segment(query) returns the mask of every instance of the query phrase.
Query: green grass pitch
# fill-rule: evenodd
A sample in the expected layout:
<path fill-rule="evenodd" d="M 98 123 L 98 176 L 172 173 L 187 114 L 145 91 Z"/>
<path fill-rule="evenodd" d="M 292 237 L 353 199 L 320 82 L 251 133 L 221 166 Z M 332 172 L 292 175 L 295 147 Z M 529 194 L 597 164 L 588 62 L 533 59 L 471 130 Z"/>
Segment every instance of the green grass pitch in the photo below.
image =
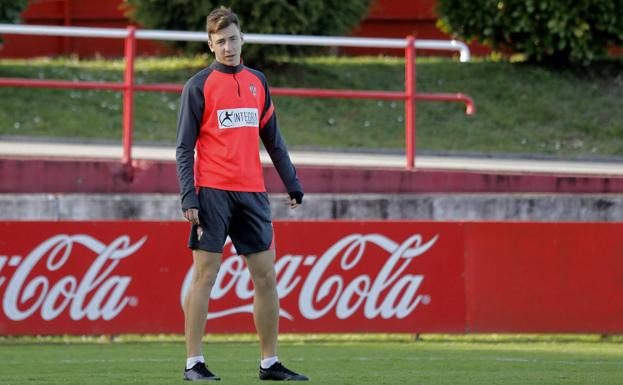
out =
<path fill-rule="evenodd" d="M 504 335 L 462 336 L 425 335 L 415 342 L 410 335 L 305 335 L 301 336 L 283 336 L 280 346 L 279 358 L 290 368 L 308 375 L 315 384 L 357 385 L 378 384 L 434 384 L 463 385 L 518 384 L 613 385 L 623 383 L 623 337 L 611 337 L 566 335 L 562 336 Z M 182 383 L 182 371 L 185 359 L 184 346 L 181 337 L 140 337 L 122 336 L 112 341 L 101 338 L 60 337 L 52 338 L 0 338 L 0 384 L 165 384 Z M 222 378 L 221 384 L 257 384 L 258 348 L 254 336 L 207 336 L 205 352 L 209 367 Z"/>

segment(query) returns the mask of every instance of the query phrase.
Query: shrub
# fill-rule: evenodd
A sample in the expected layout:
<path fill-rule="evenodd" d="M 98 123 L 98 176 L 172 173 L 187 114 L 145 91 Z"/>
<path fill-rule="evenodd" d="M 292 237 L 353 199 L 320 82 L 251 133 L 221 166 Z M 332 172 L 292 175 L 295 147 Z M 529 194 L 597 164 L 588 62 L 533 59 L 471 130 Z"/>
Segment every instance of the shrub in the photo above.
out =
<path fill-rule="evenodd" d="M 249 33 L 321 35 L 344 35 L 360 23 L 367 13 L 371 0 L 297 0 L 293 1 L 277 0 L 236 0 L 226 1 L 194 0 L 124 0 L 124 7 L 128 16 L 147 28 L 171 30 L 206 31 L 206 17 L 211 10 L 222 4 L 229 7 L 238 14 L 243 31 Z M 275 55 L 302 53 L 300 47 L 279 45 L 246 45 L 244 51 L 245 60 L 258 61 L 266 61 Z M 190 53 L 203 52 L 207 49 L 207 43 L 172 42 L 172 44 Z"/>
<path fill-rule="evenodd" d="M 26 8 L 28 4 L 28 0 L 0 0 L 0 23 L 16 23 L 19 21 L 19 17 L 22 11 Z"/>
<path fill-rule="evenodd" d="M 573 63 L 587 64 L 604 54 L 609 44 L 620 45 L 623 41 L 623 0 L 580 0 L 576 1 L 558 0 L 476 0 L 467 2 L 459 0 L 438 0 L 438 10 L 440 17 L 438 24 L 442 29 L 469 41 L 476 40 L 498 50 L 502 49 L 524 54 L 529 61 L 558 64 Z"/>
<path fill-rule="evenodd" d="M 25 10 L 28 4 L 28 0 L 0 0 L 0 23 L 15 23 L 19 22 L 19 17 L 22 11 Z M 0 44 L 2 41 L 2 35 L 0 35 Z"/>

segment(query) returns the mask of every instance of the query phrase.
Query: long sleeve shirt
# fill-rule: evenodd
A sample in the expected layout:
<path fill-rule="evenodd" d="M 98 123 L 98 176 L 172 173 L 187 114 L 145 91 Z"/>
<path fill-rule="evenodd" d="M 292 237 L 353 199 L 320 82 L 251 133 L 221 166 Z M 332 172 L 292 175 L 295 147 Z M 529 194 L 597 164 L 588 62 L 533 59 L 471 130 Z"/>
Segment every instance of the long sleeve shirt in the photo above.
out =
<path fill-rule="evenodd" d="M 182 93 L 178 118 L 176 148 L 177 171 L 181 194 L 182 209 L 198 207 L 197 187 L 208 187 L 231 191 L 266 192 L 259 152 L 260 137 L 288 192 L 303 191 L 279 129 L 268 85 L 263 74 L 242 64 L 234 67 L 214 61 L 209 67 L 199 72 L 187 81 Z"/>

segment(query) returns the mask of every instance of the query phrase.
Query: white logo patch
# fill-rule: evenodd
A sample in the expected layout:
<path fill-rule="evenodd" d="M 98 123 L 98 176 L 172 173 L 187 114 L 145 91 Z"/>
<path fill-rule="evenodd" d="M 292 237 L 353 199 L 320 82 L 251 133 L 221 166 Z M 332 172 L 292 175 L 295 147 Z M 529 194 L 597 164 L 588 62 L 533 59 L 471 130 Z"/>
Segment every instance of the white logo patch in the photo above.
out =
<path fill-rule="evenodd" d="M 247 127 L 259 127 L 259 116 L 257 108 L 238 108 L 234 109 L 217 110 L 217 114 L 219 126 L 220 129 Z"/>

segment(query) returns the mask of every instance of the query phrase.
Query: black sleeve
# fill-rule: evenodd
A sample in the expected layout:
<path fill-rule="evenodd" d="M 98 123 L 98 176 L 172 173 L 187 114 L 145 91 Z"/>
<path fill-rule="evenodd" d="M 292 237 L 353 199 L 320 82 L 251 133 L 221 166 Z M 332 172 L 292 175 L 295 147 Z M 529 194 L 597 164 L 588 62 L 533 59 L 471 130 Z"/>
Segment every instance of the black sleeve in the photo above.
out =
<path fill-rule="evenodd" d="M 198 208 L 199 204 L 195 188 L 194 177 L 194 152 L 197 139 L 201 124 L 205 102 L 202 87 L 191 79 L 186 84 L 183 90 L 180 101 L 180 108 L 178 116 L 176 144 L 176 157 L 177 173 L 180 189 L 182 210 L 193 208 Z"/>
<path fill-rule="evenodd" d="M 290 159 L 286 145 L 280 133 L 277 122 L 276 114 L 272 108 L 272 102 L 268 86 L 264 80 L 264 85 L 266 92 L 265 103 L 265 107 L 262 115 L 269 113 L 272 115 L 263 127 L 260 127 L 260 136 L 265 147 L 283 183 L 286 188 L 287 192 L 299 191 L 303 191 L 296 174 L 296 170 Z M 264 121 L 264 115 L 261 120 Z"/>

